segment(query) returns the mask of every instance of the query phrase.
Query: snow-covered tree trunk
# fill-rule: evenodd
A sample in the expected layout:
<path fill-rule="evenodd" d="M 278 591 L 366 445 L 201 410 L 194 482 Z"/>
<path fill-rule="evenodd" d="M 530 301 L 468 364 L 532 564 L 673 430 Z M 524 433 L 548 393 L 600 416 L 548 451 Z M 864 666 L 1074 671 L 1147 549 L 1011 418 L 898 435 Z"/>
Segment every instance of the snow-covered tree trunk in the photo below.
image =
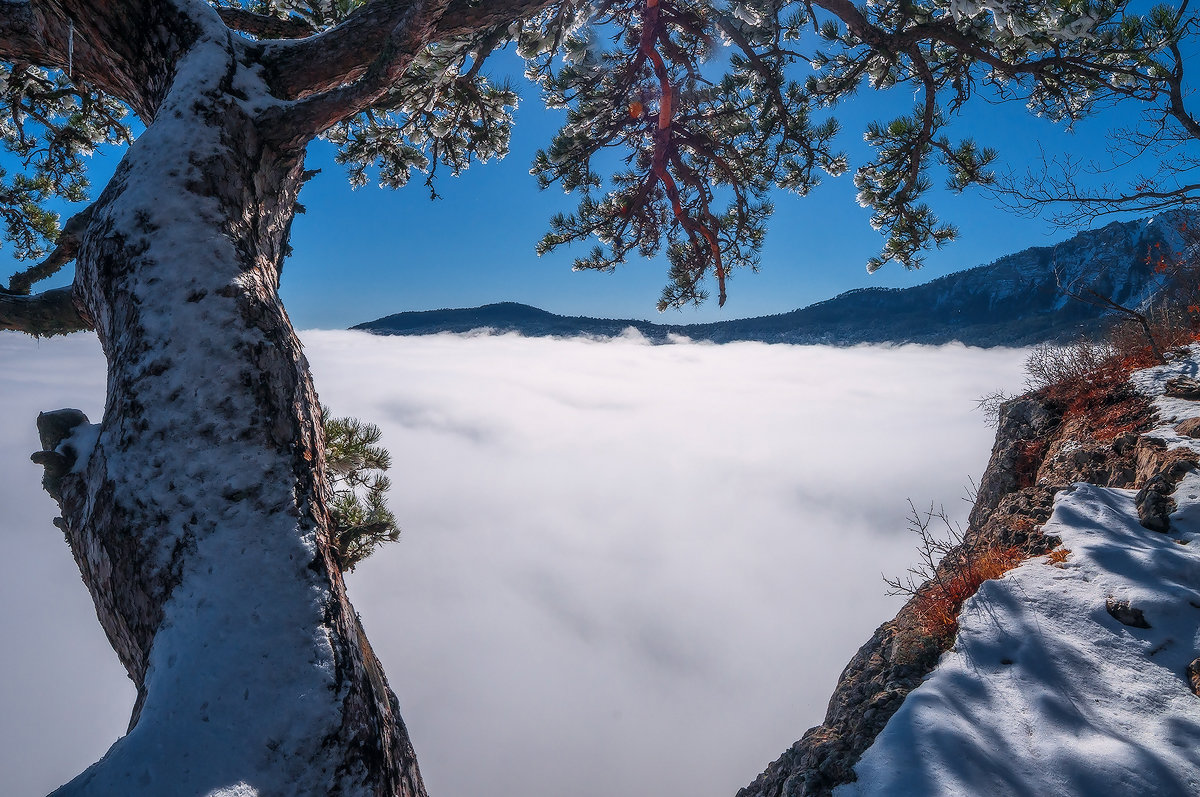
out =
<path fill-rule="evenodd" d="M 274 142 L 262 134 L 259 73 L 239 58 L 239 44 L 222 27 L 185 25 L 171 34 L 185 49 L 157 67 L 167 74 L 145 133 L 132 145 L 95 207 L 77 256 L 74 302 L 99 333 L 108 362 L 106 410 L 98 426 L 63 412 L 41 418 L 47 489 L 59 500 L 65 533 L 95 604 L 101 623 L 139 691 L 129 731 L 103 759 L 56 793 L 67 795 L 257 794 L 268 795 L 424 795 L 424 789 L 396 702 L 356 618 L 331 552 L 319 406 L 301 347 L 277 295 L 282 258 L 303 172 L 303 145 Z"/>

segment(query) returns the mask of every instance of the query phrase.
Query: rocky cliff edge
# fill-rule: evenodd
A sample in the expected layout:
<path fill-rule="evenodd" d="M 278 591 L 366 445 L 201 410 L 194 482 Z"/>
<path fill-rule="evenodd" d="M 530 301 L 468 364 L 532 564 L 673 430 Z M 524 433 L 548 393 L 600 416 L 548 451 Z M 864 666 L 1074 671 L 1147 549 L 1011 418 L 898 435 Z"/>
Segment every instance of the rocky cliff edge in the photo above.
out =
<path fill-rule="evenodd" d="M 1057 506 L 1082 483 L 1125 493 L 1080 493 L 1072 501 L 1109 501 L 1126 507 L 1133 526 L 1151 542 L 1170 538 L 1172 519 L 1181 512 L 1173 496 L 1182 479 L 1189 478 L 1200 486 L 1195 467 L 1200 457 L 1200 383 L 1200 348 L 1192 348 L 1167 365 L 1133 373 L 1115 367 L 1085 384 L 1060 385 L 1006 402 L 1000 410 L 996 440 L 961 546 L 945 557 L 934 580 L 951 576 L 950 570 L 985 551 L 1016 550 L 1026 559 L 1049 553 L 1059 562 L 1071 555 L 1053 532 L 1071 527 L 1051 518 Z M 926 584 L 892 620 L 881 625 L 845 668 L 830 701 L 824 722 L 808 731 L 748 786 L 737 797 L 816 797 L 859 779 L 854 769 L 914 689 L 926 682 L 939 665 L 962 653 L 952 630 L 947 634 L 932 633 L 922 611 L 932 584 Z M 1135 609 L 1110 596 L 1104 606 L 1116 623 L 1122 611 Z M 1174 655 L 1196 656 L 1195 638 L 1188 638 Z M 1187 577 L 1197 582 L 1182 588 L 1200 590 L 1200 562 Z M 929 771 L 924 772 L 925 793 L 937 793 Z M 1189 670 L 1171 675 L 1185 686 L 1192 677 Z M 990 677 L 971 665 L 968 679 Z M 967 724 L 988 722 L 985 717 L 960 717 Z M 1196 659 L 1194 684 L 1200 686 L 1200 659 Z M 1191 538 L 1178 534 L 1171 542 L 1187 544 Z M 1114 543 L 1127 549 L 1132 543 L 1127 540 Z M 837 794 L 860 791 L 848 786 Z M 1195 761 L 1195 774 L 1200 777 L 1200 760 Z M 1200 613 L 1192 621 L 1200 631 Z"/>

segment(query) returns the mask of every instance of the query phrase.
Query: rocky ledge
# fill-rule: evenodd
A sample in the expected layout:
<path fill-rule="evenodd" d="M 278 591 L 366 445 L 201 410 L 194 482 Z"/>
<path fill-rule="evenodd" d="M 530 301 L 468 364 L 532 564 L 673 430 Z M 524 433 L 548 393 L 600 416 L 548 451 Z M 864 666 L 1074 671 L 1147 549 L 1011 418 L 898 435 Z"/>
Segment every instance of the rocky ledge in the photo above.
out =
<path fill-rule="evenodd" d="M 1186 420 L 1174 426 L 1159 423 L 1200 414 L 1200 405 L 1187 412 L 1171 412 L 1170 401 L 1193 403 L 1189 389 L 1200 399 L 1200 382 L 1195 381 L 1197 352 L 1149 375 L 1108 374 L 1106 380 L 1080 385 L 1062 385 L 1010 400 L 1000 410 L 996 440 L 960 549 L 947 554 L 937 574 L 945 578 L 947 563 L 972 552 L 994 548 L 1017 549 L 1028 558 L 1049 552 L 1060 542 L 1040 531 L 1052 514 L 1055 496 L 1078 482 L 1136 491 L 1137 518 L 1145 528 L 1163 532 L 1169 528 L 1175 485 L 1200 462 L 1194 446 L 1180 444 L 1182 438 L 1200 436 L 1200 420 Z M 836 786 L 856 781 L 855 766 L 911 692 L 929 676 L 955 638 L 931 635 L 919 616 L 920 591 L 891 620 L 881 625 L 845 668 L 832 697 L 823 723 L 807 732 L 749 785 L 738 792 L 737 797 L 813 797 L 830 794 Z"/>

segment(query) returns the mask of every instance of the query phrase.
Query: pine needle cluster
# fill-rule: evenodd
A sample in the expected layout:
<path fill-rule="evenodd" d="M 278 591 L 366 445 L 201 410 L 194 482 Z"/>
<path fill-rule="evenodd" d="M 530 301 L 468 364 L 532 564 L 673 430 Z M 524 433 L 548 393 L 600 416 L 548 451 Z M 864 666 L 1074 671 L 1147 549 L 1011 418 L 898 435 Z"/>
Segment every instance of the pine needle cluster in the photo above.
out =
<path fill-rule="evenodd" d="M 326 473 L 333 495 L 330 507 L 334 548 L 341 567 L 347 572 L 385 543 L 397 541 L 400 533 L 395 517 L 386 505 L 386 496 L 391 487 L 391 480 L 383 473 L 391 467 L 391 454 L 379 444 L 382 434 L 378 426 L 350 417 L 332 418 L 328 407 L 322 407 L 322 421 L 325 432 Z"/>

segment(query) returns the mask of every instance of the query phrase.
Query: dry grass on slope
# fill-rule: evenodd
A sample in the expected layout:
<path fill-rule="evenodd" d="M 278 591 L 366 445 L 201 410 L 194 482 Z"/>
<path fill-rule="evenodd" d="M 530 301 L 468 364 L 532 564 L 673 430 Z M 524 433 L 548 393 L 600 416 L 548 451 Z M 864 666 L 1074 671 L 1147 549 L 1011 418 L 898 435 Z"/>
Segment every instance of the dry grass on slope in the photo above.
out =
<path fill-rule="evenodd" d="M 908 570 L 905 576 L 885 579 L 889 594 L 911 596 L 907 609 L 914 624 L 922 635 L 938 641 L 943 648 L 951 643 L 957 630 L 957 618 L 964 602 L 975 593 L 984 581 L 999 577 L 1026 559 L 1026 553 L 1018 546 L 994 546 L 965 543 L 961 529 L 949 519 L 944 509 L 920 511 L 910 502 L 909 530 L 918 536 L 919 562 Z"/>

